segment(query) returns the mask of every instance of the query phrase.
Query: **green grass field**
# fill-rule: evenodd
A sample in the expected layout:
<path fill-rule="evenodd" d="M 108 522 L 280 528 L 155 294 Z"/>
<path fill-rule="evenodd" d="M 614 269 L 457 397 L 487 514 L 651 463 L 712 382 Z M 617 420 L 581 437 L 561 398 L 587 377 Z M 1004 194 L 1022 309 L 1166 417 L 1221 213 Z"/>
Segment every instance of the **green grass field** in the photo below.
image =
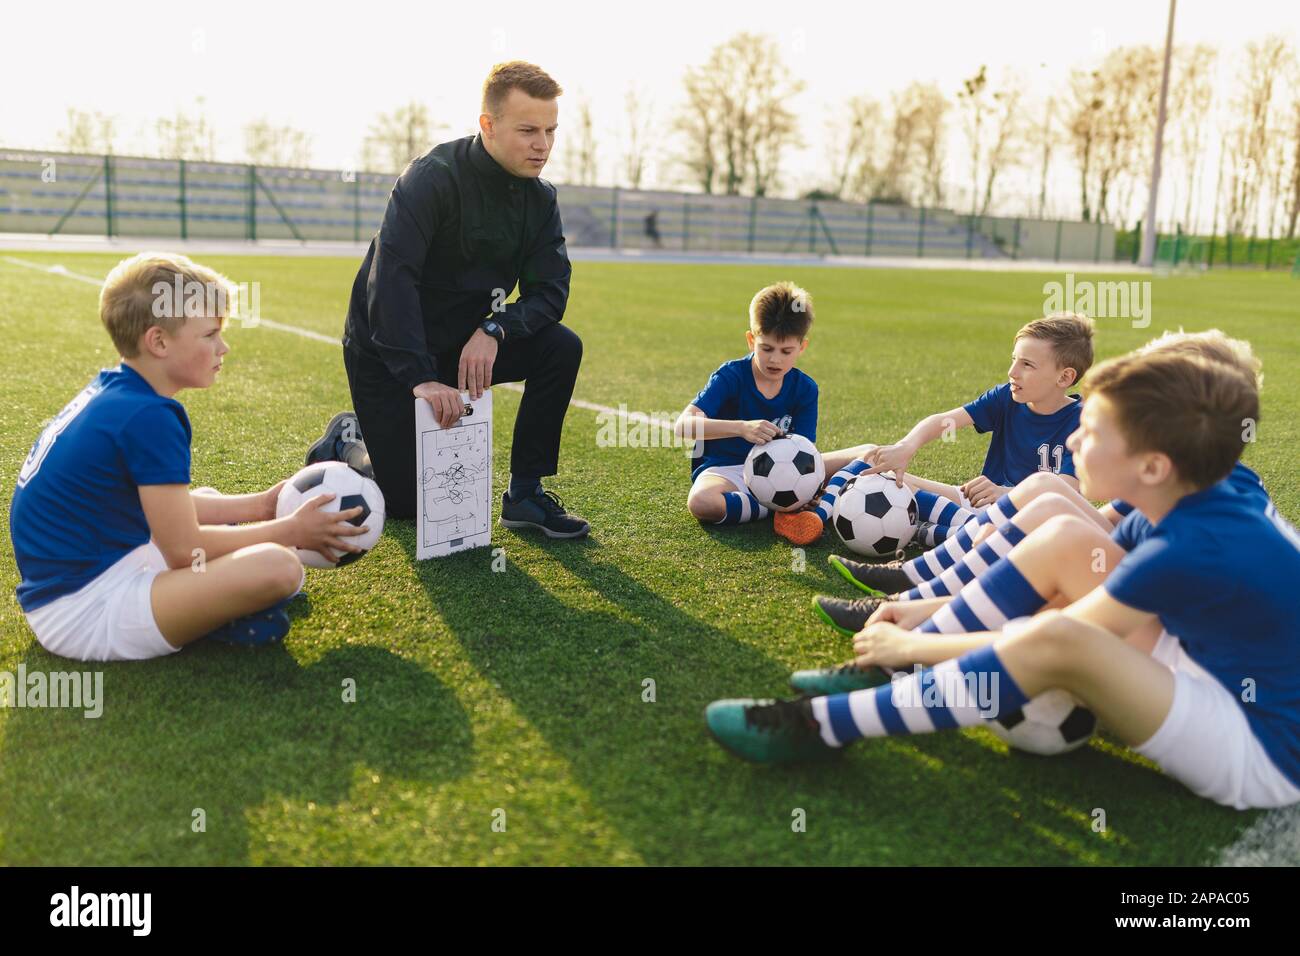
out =
<path fill-rule="evenodd" d="M 598 447 L 596 413 L 570 409 L 559 478 L 549 484 L 595 528 L 590 541 L 553 544 L 495 529 L 508 569 L 494 574 L 488 549 L 416 564 L 413 524 L 392 521 L 372 554 L 345 570 L 309 572 L 308 595 L 283 646 L 252 650 L 198 644 L 166 660 L 104 666 L 105 714 L 89 721 L 78 711 L 0 709 L 0 864 L 1198 864 L 1212 862 L 1256 817 L 1203 802 L 1103 735 L 1075 754 L 1048 760 L 1011 752 L 986 730 L 859 744 L 834 766 L 758 769 L 729 757 L 707 737 L 701 710 L 714 697 L 783 694 L 789 670 L 846 660 L 850 644 L 815 619 L 808 602 L 819 591 L 851 596 L 825 564 L 834 536 L 809 549 L 803 572 L 767 523 L 726 531 L 702 530 L 684 510 L 689 467 L 680 449 Z M 1044 274 L 577 263 L 567 320 L 587 346 L 576 398 L 675 415 L 721 361 L 744 354 L 745 306 L 759 286 L 788 277 L 813 292 L 818 316 L 802 367 L 821 383 L 820 447 L 897 439 L 918 416 L 966 401 L 1004 376 L 1015 329 L 1042 311 Z M 193 481 L 231 492 L 257 491 L 294 472 L 330 414 L 350 404 L 339 348 L 277 330 L 234 326 L 227 337 L 233 349 L 215 388 L 181 395 L 194 425 Z M 0 586 L 11 595 L 18 581 L 6 518 L 16 472 L 41 427 L 115 354 L 97 319 L 95 286 L 18 266 L 0 255 L 0 407 L 4 533 Z M 1295 450 L 1300 407 L 1299 285 L 1284 275 L 1216 274 L 1154 281 L 1151 328 L 1099 320 L 1099 358 L 1125 352 L 1166 328 L 1219 328 L 1253 342 L 1265 366 L 1264 417 L 1248 457 L 1289 519 L 1300 519 Z M 337 336 L 356 264 L 352 259 L 198 256 L 238 281 L 260 281 L 264 317 Z M 0 671 L 74 669 L 37 645 L 11 596 L 0 618 Z M 987 438 L 969 433 L 921 453 L 917 473 L 955 482 L 978 472 Z M 497 390 L 495 484 L 503 489 L 517 392 Z M 12 253 L 16 257 L 102 278 L 117 255 Z M 344 679 L 357 681 L 357 703 L 342 702 Z M 194 809 L 205 810 L 207 832 L 191 832 Z M 644 679 L 654 679 L 658 700 L 642 701 Z M 1093 832 L 1094 809 L 1105 810 L 1106 832 Z M 792 832 L 795 810 L 806 811 L 806 832 Z"/>

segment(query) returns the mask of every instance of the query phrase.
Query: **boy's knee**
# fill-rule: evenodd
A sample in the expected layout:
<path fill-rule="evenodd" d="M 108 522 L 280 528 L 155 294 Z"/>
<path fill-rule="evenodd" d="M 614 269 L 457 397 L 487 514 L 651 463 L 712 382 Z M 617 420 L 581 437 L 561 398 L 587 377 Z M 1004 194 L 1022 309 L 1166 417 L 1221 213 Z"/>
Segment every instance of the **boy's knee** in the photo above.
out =
<path fill-rule="evenodd" d="M 1076 510 L 1073 504 L 1061 494 L 1053 491 L 1041 494 L 1023 508 L 1017 517 L 1034 518 L 1041 522 L 1057 516 L 1075 514 Z"/>
<path fill-rule="evenodd" d="M 1043 471 L 1038 471 L 1024 479 L 1017 487 L 1017 491 L 1023 493 L 1026 498 L 1034 497 L 1055 492 L 1060 492 L 1064 485 L 1059 476 L 1051 472 Z"/>
<path fill-rule="evenodd" d="M 1008 642 L 1016 644 L 1019 658 L 1034 667 L 1037 672 L 1045 676 L 1058 678 L 1068 674 L 1079 656 L 1078 652 L 1087 636 L 1088 628 L 1057 610 L 1040 611 L 1015 637 L 1008 638 Z"/>
<path fill-rule="evenodd" d="M 687 507 L 692 516 L 702 522 L 716 522 L 725 516 L 725 502 L 720 494 L 692 494 L 688 496 Z"/>
<path fill-rule="evenodd" d="M 295 551 L 279 544 L 270 543 L 258 546 L 257 560 L 262 567 L 260 576 L 269 591 L 268 596 L 278 600 L 289 597 L 297 591 L 302 583 L 304 571 L 303 566 Z"/>
<path fill-rule="evenodd" d="M 1090 541 L 1096 539 L 1110 540 L 1095 526 L 1077 514 L 1058 514 L 1049 518 L 1042 526 L 1044 537 L 1059 546 L 1073 545 L 1081 541 Z"/>

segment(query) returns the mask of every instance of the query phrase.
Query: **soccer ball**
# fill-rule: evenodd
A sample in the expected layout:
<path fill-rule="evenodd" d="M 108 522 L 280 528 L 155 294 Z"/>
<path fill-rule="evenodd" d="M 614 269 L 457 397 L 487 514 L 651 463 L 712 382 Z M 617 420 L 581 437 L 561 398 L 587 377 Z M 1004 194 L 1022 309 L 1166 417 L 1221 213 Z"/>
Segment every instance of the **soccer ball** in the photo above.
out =
<path fill-rule="evenodd" d="M 1065 690 L 1053 689 L 1044 692 L 1028 701 L 1021 709 L 987 722 L 988 728 L 1014 748 L 1038 755 L 1049 756 L 1070 752 L 1086 744 L 1096 729 L 1097 723 L 1096 716 Z"/>
<path fill-rule="evenodd" d="M 794 434 L 754 447 L 747 457 L 744 468 L 744 480 L 749 490 L 763 506 L 773 510 L 786 512 L 796 510 L 811 501 L 820 489 L 825 477 L 824 465 L 820 453 L 810 441 L 801 435 Z"/>
<path fill-rule="evenodd" d="M 858 475 L 844 487 L 833 508 L 832 523 L 845 546 L 856 553 L 876 557 L 892 557 L 910 542 L 917 528 L 918 508 L 912 491 L 907 486 L 899 487 L 893 479 L 878 475 Z"/>
<path fill-rule="evenodd" d="M 307 500 L 326 493 L 334 494 L 335 498 L 322 506 L 323 511 L 336 512 L 361 506 L 364 511 L 350 522 L 358 527 L 365 525 L 369 529 L 365 534 L 348 537 L 349 541 L 366 550 L 358 553 L 333 551 L 338 558 L 337 564 L 316 551 L 297 549 L 297 554 L 303 564 L 316 568 L 340 567 L 358 559 L 377 543 L 383 528 L 385 512 L 384 498 L 376 483 L 342 462 L 329 461 L 311 465 L 300 470 L 282 487 L 277 500 L 276 517 L 282 518 L 292 514 Z"/>

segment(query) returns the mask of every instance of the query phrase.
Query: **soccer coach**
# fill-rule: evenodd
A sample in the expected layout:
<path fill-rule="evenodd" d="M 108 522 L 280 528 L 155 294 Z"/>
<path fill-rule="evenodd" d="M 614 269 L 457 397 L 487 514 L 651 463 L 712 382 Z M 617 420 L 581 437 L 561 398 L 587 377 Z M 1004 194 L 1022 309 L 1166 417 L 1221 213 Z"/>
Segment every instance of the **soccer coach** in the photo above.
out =
<path fill-rule="evenodd" d="M 563 423 L 581 361 L 582 340 L 561 323 L 568 297 L 571 273 L 554 186 L 539 178 L 553 146 L 561 87 L 538 66 L 516 60 L 493 67 L 484 85 L 478 135 L 440 144 L 410 163 L 394 185 L 383 220 L 354 281 L 343 338 L 345 366 L 356 418 L 337 416 L 312 454 L 355 461 L 345 439 L 361 436 L 390 517 L 416 517 L 417 469 L 413 395 L 428 401 L 439 424 L 449 428 L 463 416 L 462 390 L 476 400 L 494 382 L 526 383 L 512 435 L 510 485 L 503 499 L 500 523 L 509 528 L 537 528 L 553 539 L 586 536 L 589 523 L 565 510 L 557 495 L 543 490 L 540 479 L 556 474 Z M 504 303 L 517 284 L 521 293 L 516 302 Z"/>

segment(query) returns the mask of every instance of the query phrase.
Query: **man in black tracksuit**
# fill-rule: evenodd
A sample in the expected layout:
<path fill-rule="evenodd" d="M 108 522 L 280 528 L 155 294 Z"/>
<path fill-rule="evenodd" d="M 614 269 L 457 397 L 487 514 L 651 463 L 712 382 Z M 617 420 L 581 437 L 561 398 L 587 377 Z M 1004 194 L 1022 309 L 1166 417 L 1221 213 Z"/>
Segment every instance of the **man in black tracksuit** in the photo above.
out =
<path fill-rule="evenodd" d="M 502 502 L 502 525 L 537 528 L 556 538 L 582 537 L 590 527 L 541 487 L 540 478 L 556 474 L 562 426 L 581 360 L 582 346 L 578 336 L 562 324 L 571 273 L 554 186 L 538 178 L 553 143 L 559 86 L 537 67 L 517 62 L 496 66 L 485 85 L 480 134 L 440 144 L 411 163 L 395 183 L 382 223 L 355 278 L 343 335 L 344 360 L 355 412 L 338 414 L 308 455 L 308 462 L 337 459 L 374 474 L 391 517 L 414 518 L 417 492 L 414 395 L 428 400 L 439 423 L 448 428 L 462 417 L 462 390 L 477 399 L 492 382 L 526 382 L 511 442 L 511 485 Z M 504 301 L 519 283 L 518 301 Z"/>

